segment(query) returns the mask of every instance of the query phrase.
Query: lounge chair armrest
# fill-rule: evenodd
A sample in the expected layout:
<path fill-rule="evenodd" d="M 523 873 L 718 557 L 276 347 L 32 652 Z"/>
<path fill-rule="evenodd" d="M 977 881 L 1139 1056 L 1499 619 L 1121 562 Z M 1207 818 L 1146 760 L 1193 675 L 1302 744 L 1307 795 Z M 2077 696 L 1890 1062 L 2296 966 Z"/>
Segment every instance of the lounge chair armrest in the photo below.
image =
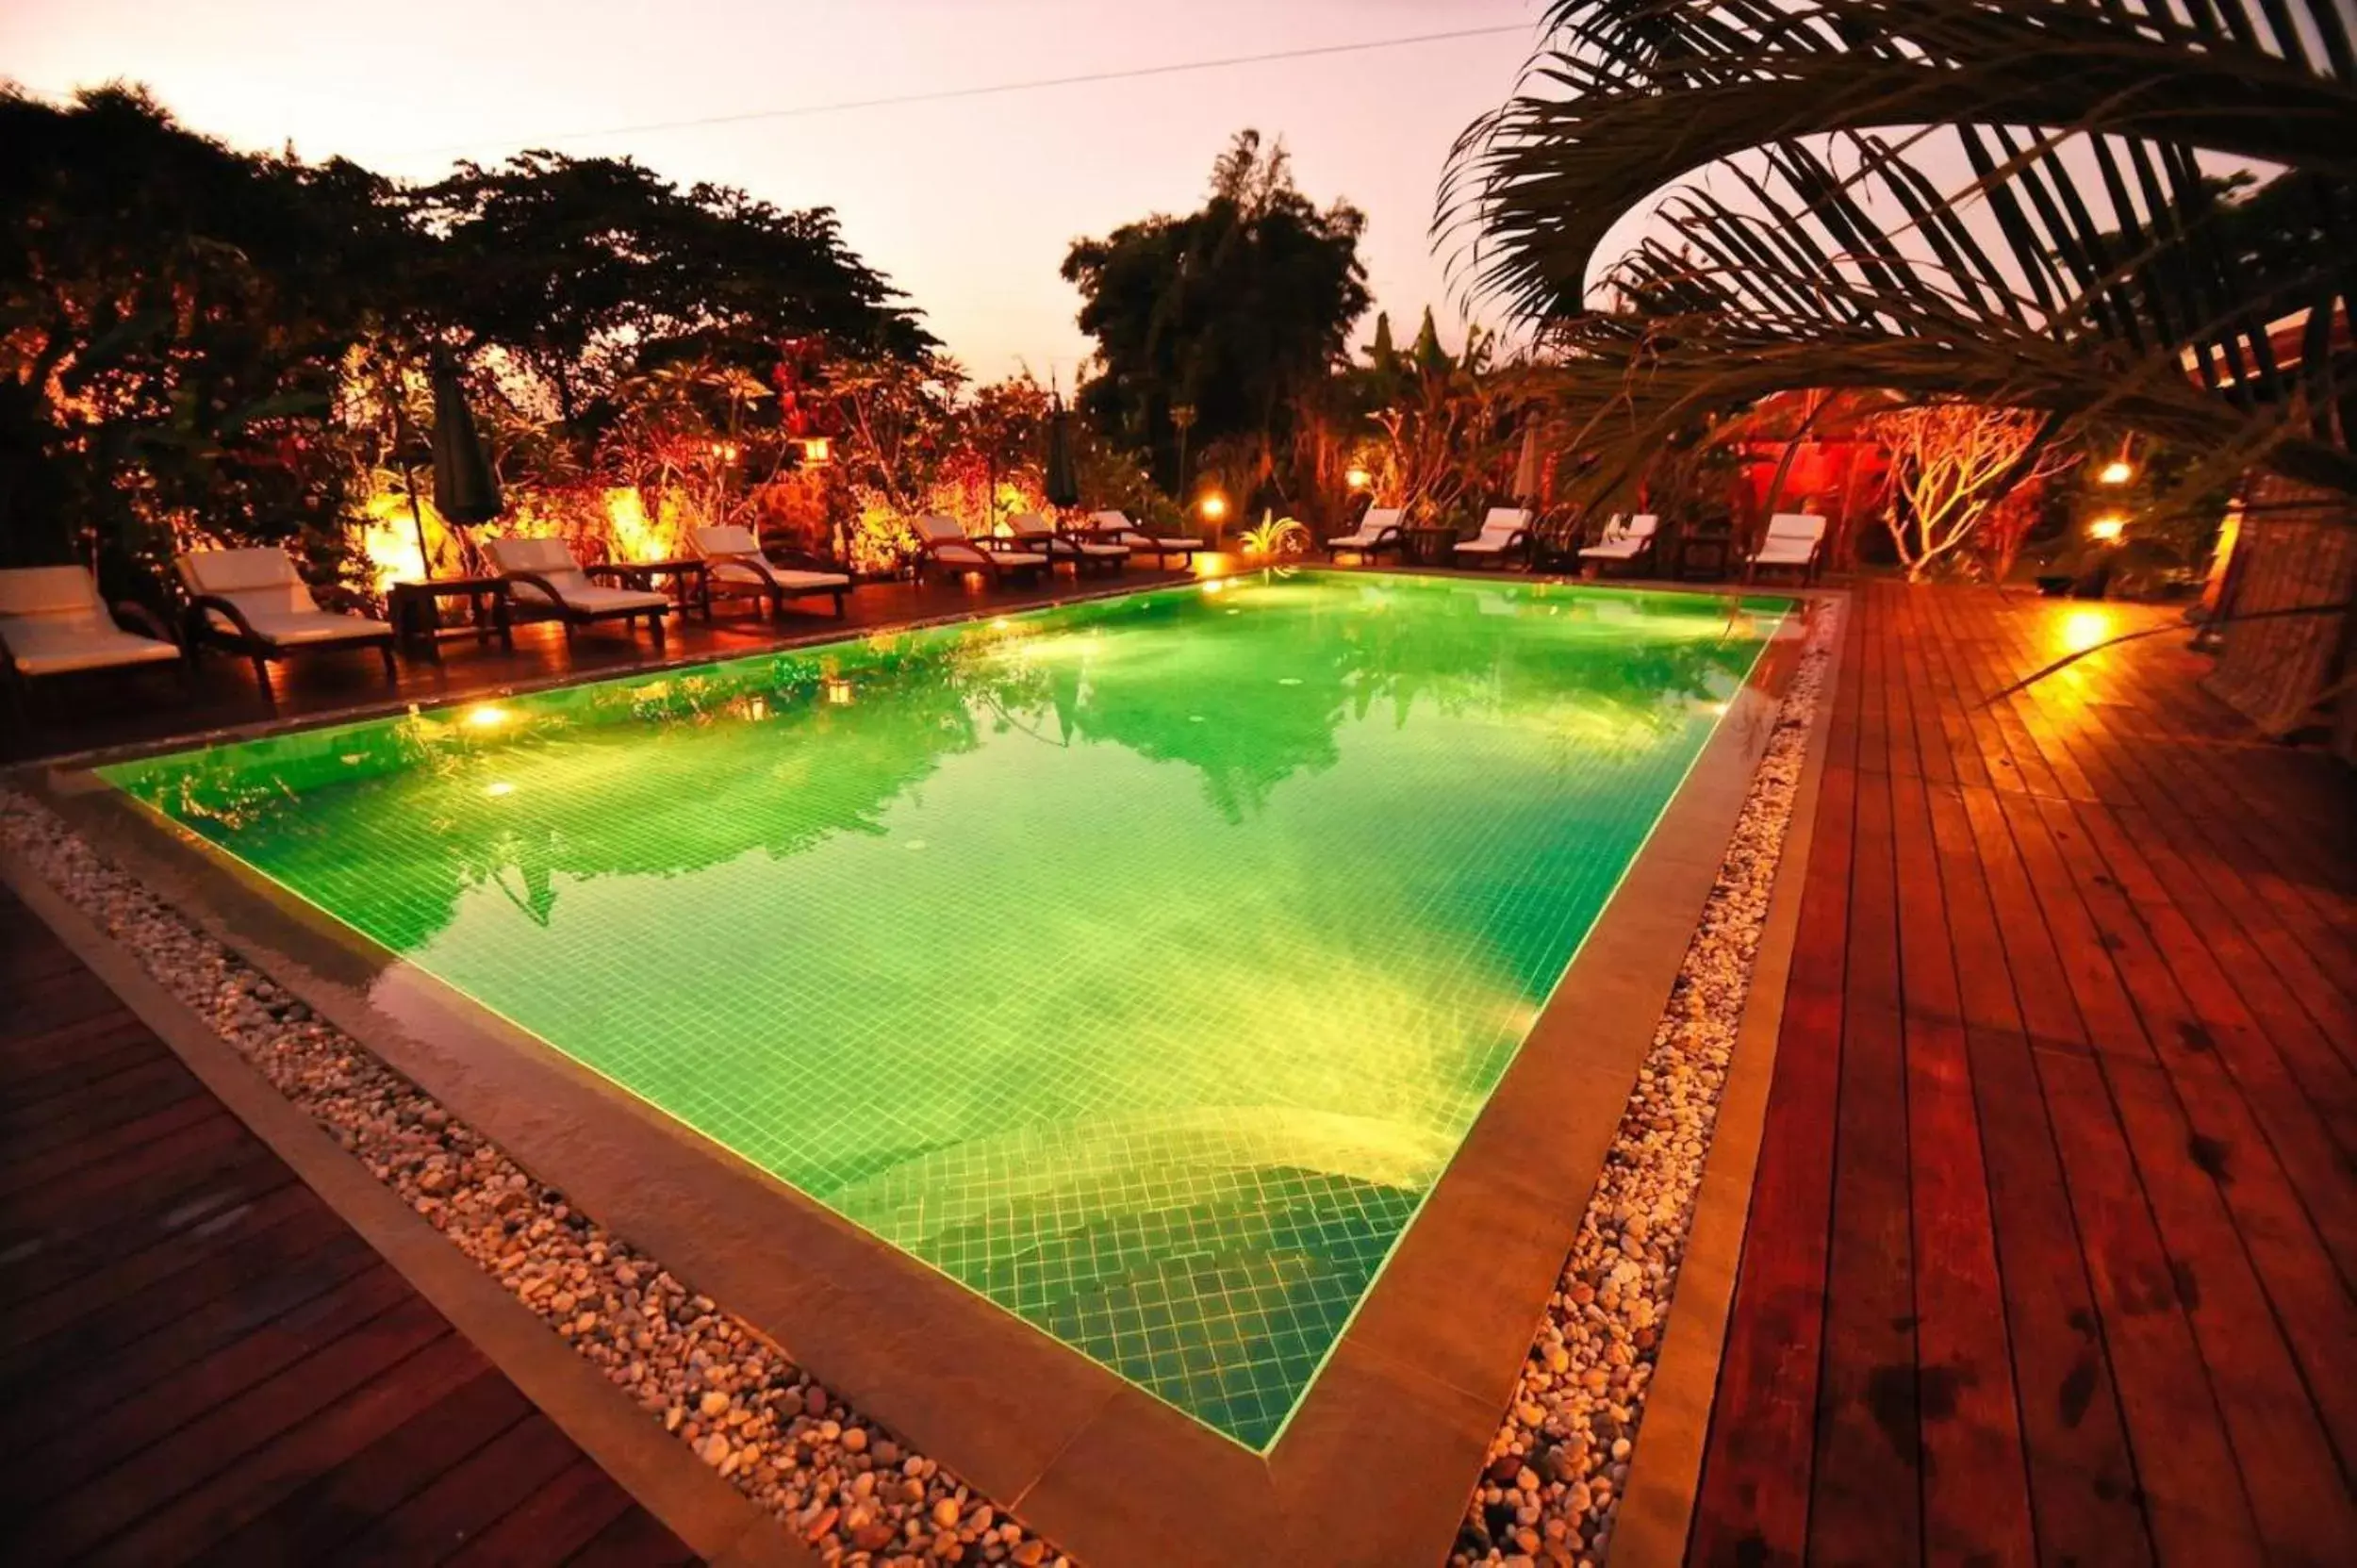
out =
<path fill-rule="evenodd" d="M 118 625 L 178 647 L 182 639 L 162 619 L 144 604 L 124 600 L 112 605 L 111 612 Z"/>
<path fill-rule="evenodd" d="M 607 561 L 583 566 L 581 569 L 585 577 L 608 576 L 626 581 L 639 569 L 632 563 Z M 536 574 L 517 572 L 508 574 L 512 577 L 539 581 Z"/>
<path fill-rule="evenodd" d="M 272 640 L 260 635 L 240 608 L 230 600 L 213 595 L 198 595 L 191 598 L 187 621 L 189 639 L 192 643 L 212 628 L 206 618 L 206 612 L 218 613 L 229 619 L 240 638 L 250 643 L 268 644 Z"/>
<path fill-rule="evenodd" d="M 503 580 L 511 585 L 509 599 L 511 605 L 517 602 L 511 586 L 520 584 L 536 587 L 544 598 L 543 602 L 569 609 L 569 603 L 548 578 L 537 572 L 522 570 L 511 570 L 502 574 Z"/>

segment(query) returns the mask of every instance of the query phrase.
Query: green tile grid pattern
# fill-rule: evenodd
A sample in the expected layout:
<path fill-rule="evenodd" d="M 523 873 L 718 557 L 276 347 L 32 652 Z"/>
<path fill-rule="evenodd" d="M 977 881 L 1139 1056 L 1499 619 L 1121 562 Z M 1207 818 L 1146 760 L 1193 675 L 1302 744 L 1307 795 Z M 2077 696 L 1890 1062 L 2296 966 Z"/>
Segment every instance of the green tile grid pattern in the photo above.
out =
<path fill-rule="evenodd" d="M 107 777 L 310 901 L 837 1212 L 1252 1449 L 1270 1445 L 1459 1142 L 1788 602 L 1309 571 L 1147 593 L 200 751 L 106 769 Z"/>

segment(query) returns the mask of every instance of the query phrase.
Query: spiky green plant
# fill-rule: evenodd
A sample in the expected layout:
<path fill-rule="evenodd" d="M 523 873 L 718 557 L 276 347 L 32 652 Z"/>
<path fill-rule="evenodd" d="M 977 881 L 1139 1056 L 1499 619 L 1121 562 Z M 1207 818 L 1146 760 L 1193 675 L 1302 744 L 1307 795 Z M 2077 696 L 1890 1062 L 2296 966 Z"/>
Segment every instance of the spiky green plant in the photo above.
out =
<path fill-rule="evenodd" d="M 1436 229 L 1456 239 L 1461 278 L 1543 330 L 1597 461 L 1580 483 L 1599 493 L 1622 484 L 1671 433 L 1781 389 L 1844 385 L 1888 388 L 1917 402 L 1959 396 L 2043 413 L 2049 442 L 2101 425 L 2141 429 L 2196 455 L 2188 493 L 2258 465 L 2332 490 L 2357 495 L 2343 408 L 2346 359 L 2331 348 L 2357 255 L 2357 68 L 2341 0 L 1558 0 L 1517 96 L 1463 134 L 1444 181 Z M 2219 195 L 2220 164 L 2267 166 L 2270 230 L 2261 234 Z M 1636 212 L 1648 220 L 1636 247 L 1597 266 L 1607 230 Z M 2282 324 L 2306 311 L 2296 357 L 2276 352 Z"/>

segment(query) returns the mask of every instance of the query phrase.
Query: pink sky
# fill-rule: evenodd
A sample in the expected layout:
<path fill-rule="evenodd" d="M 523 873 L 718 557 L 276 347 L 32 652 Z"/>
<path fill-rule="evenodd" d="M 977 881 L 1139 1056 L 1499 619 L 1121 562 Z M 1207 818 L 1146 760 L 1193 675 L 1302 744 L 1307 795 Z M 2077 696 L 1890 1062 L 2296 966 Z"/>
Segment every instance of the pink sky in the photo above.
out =
<path fill-rule="evenodd" d="M 390 8 L 283 0 L 13 0 L 0 10 L 0 58 L 20 84 L 50 95 L 115 77 L 146 84 L 190 126 L 249 148 L 291 142 L 307 157 L 345 154 L 390 174 L 432 177 L 461 155 L 489 160 L 529 144 L 634 156 L 672 178 L 733 183 L 786 206 L 835 206 L 851 245 L 907 289 L 950 351 L 986 380 L 1028 365 L 1066 384 L 1089 343 L 1072 323 L 1079 301 L 1056 272 L 1071 239 L 1199 202 L 1212 157 L 1245 124 L 1286 140 L 1300 186 L 1320 204 L 1346 196 L 1370 215 L 1362 252 L 1376 298 L 1404 337 L 1429 302 L 1452 342 L 1460 336 L 1444 267 L 1426 239 L 1438 176 L 1455 134 L 1507 95 L 1531 45 L 1534 0 L 1203 0 L 1148 7 L 1119 0 L 410 0 Z M 1510 24 L 1520 32 L 1385 51 L 957 101 L 618 137 L 568 137 L 571 132 Z"/>

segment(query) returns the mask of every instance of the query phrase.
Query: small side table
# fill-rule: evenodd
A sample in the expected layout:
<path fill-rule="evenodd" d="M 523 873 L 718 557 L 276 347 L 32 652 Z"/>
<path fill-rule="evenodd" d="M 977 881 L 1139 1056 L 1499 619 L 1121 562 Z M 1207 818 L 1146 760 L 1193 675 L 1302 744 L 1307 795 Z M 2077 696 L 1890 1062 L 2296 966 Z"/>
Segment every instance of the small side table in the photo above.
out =
<path fill-rule="evenodd" d="M 584 569 L 589 575 L 611 574 L 632 587 L 654 592 L 656 578 L 668 578 L 671 595 L 684 613 L 689 608 L 699 609 L 707 622 L 713 619 L 708 562 L 701 557 L 678 557 L 644 562 L 606 562 Z"/>
<path fill-rule="evenodd" d="M 1722 581 L 1728 575 L 1733 551 L 1733 538 L 1730 533 L 1713 532 L 1709 533 L 1681 533 L 1676 542 L 1670 575 L 1675 581 Z"/>
<path fill-rule="evenodd" d="M 1430 525 L 1403 528 L 1399 535 L 1402 559 L 1425 566 L 1447 566 L 1453 563 L 1455 546 L 1459 540 L 1459 535 L 1454 526 Z"/>
<path fill-rule="evenodd" d="M 513 652 L 509 583 L 498 577 L 467 577 L 395 582 L 388 590 L 388 615 L 399 643 L 439 663 L 439 644 L 448 637 L 471 635 L 486 644 L 496 635 L 503 650 Z M 439 622 L 438 602 L 464 598 L 470 602 L 470 624 L 445 628 Z"/>

